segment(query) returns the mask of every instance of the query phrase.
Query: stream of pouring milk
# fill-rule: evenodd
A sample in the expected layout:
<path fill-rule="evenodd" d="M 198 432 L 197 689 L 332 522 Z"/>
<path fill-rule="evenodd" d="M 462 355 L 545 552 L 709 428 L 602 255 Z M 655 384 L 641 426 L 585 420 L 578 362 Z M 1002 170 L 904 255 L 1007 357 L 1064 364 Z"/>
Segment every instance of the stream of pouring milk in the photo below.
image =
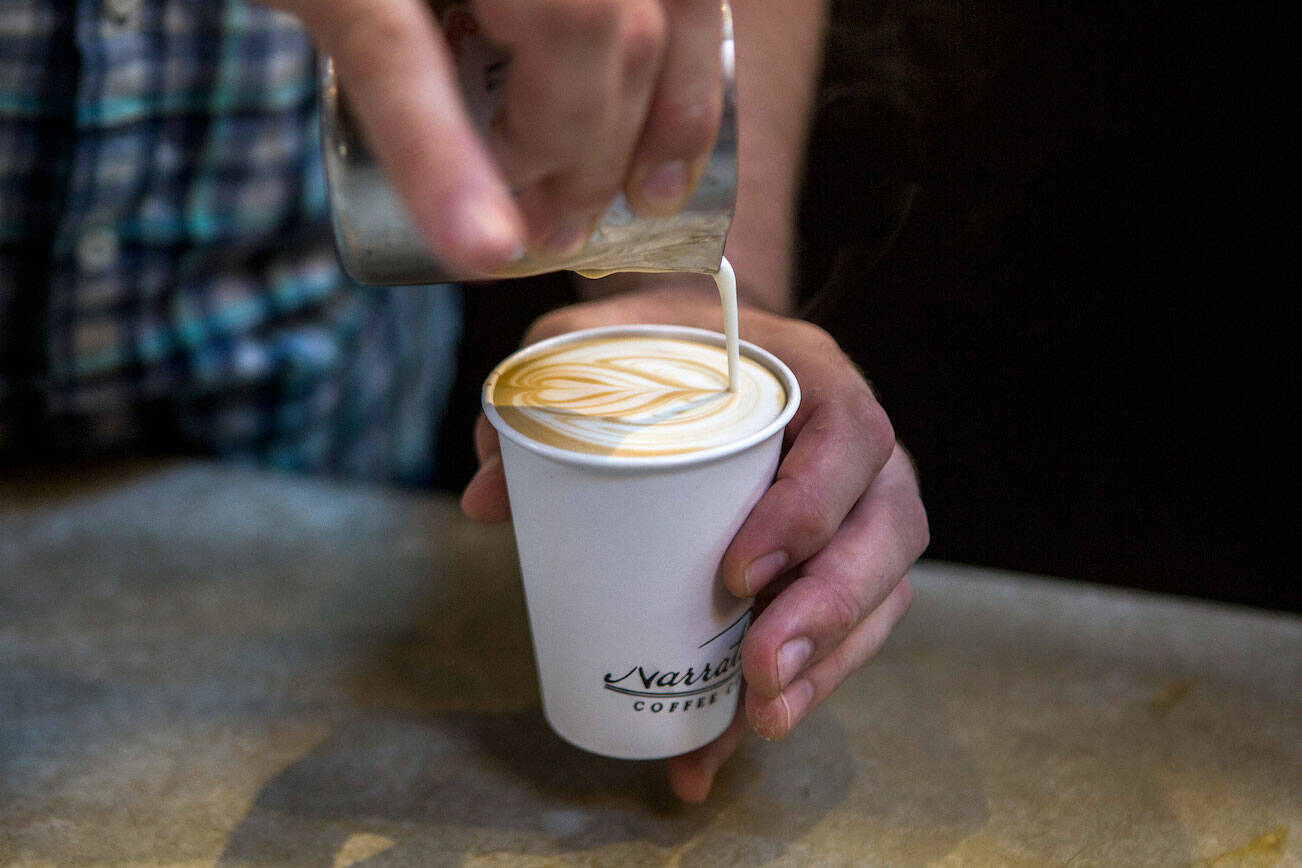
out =
<path fill-rule="evenodd" d="M 735 271 L 726 257 L 721 257 L 720 268 L 712 277 L 715 281 L 723 310 L 725 342 L 727 358 L 729 393 L 737 390 L 740 365 L 739 350 L 739 318 Z M 578 272 L 581 276 L 592 279 L 600 279 L 616 272 L 611 271 L 588 271 L 582 270 Z M 650 269 L 637 269 L 649 273 Z"/>
<path fill-rule="evenodd" d="M 723 309 L 728 367 L 729 392 L 735 392 L 737 388 L 737 379 L 739 372 L 739 320 L 735 273 L 727 258 L 722 257 L 719 272 L 713 275 L 717 287 Z"/>

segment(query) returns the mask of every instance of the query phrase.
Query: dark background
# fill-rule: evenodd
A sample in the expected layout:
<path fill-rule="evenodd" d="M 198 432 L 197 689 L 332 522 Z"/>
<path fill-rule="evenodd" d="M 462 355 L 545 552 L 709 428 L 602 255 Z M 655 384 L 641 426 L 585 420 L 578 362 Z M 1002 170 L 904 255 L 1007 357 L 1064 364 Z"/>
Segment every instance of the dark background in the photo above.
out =
<path fill-rule="evenodd" d="M 867 373 L 918 465 L 932 529 L 932 557 L 1302 611 L 1302 583 L 1292 566 L 1299 512 L 1293 490 L 1291 409 L 1296 393 L 1293 247 L 1298 244 L 1297 14 L 1289 7 L 1186 3 L 878 2 L 836 2 L 802 199 L 800 290 L 806 315 L 828 328 Z M 481 377 L 515 343 L 528 318 L 569 297 L 565 278 L 541 278 L 530 292 L 535 304 L 505 328 L 502 297 L 468 289 L 469 333 L 456 398 L 462 420 L 474 412 Z M 463 423 L 443 444 L 449 485 L 459 482 L 468 447 Z"/>

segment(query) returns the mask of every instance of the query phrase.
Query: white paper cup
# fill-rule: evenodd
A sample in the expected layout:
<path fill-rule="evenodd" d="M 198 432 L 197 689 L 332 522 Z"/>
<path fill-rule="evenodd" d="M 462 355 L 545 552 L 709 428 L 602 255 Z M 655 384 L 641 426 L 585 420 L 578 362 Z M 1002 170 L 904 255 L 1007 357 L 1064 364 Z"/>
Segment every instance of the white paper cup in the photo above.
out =
<path fill-rule="evenodd" d="M 488 400 L 492 376 L 484 391 L 484 412 L 499 433 L 546 719 L 561 737 L 587 751 L 623 759 L 652 759 L 682 754 L 712 741 L 727 727 L 735 712 L 741 683 L 740 642 L 750 620 L 751 601 L 734 598 L 717 575 L 720 561 L 733 536 L 775 476 L 784 428 L 800 403 L 796 377 L 776 357 L 744 341 L 740 352 L 773 371 L 788 392 L 781 414 L 759 431 L 732 444 L 679 455 L 638 458 L 574 453 L 532 440 L 506 424 Z M 722 334 L 676 326 L 622 326 L 571 333 L 527 347 L 498 365 L 499 371 L 521 358 L 565 343 L 599 337 L 643 335 L 679 338 L 723 346 Z"/>

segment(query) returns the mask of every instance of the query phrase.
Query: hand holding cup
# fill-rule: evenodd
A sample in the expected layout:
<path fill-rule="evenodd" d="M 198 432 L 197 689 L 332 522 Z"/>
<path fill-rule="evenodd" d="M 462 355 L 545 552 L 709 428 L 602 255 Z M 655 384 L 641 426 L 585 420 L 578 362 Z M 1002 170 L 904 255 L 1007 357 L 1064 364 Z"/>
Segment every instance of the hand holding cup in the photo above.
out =
<path fill-rule="evenodd" d="M 896 442 L 890 422 L 862 374 L 823 330 L 807 323 L 750 308 L 742 311 L 742 336 L 780 357 L 794 373 L 802 393 L 801 406 L 786 428 L 776 479 L 749 514 L 723 555 L 721 572 L 727 588 L 738 597 L 755 599 L 755 619 L 742 645 L 742 666 L 747 685 L 744 711 L 714 743 L 669 761 L 670 780 L 679 796 L 690 802 L 705 799 L 716 771 L 741 742 L 748 722 L 762 737 L 781 738 L 877 652 L 907 609 L 913 593 L 906 573 L 928 544 L 928 527 L 911 458 Z M 526 336 L 526 343 L 577 329 L 626 323 L 663 322 L 717 328 L 719 309 L 711 290 L 677 283 L 557 310 L 539 320 Z M 498 521 L 510 516 L 498 444 L 492 428 L 481 418 L 474 432 L 481 468 L 462 496 L 463 509 L 475 520 Z"/>

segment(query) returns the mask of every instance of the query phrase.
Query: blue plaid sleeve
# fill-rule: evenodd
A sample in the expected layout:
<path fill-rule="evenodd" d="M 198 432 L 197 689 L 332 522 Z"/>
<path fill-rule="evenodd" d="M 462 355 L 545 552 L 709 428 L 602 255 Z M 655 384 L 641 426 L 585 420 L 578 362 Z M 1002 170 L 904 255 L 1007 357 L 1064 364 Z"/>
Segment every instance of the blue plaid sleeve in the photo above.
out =
<path fill-rule="evenodd" d="M 26 0 L 0 4 L 0 451 L 23 444 L 43 449 L 110 449 L 169 443 L 286 467 L 417 482 L 427 481 L 459 339 L 459 299 L 455 287 L 361 288 L 341 275 L 330 242 L 318 141 L 312 48 L 293 19 L 268 8 L 235 0 L 82 0 L 67 4 Z"/>

